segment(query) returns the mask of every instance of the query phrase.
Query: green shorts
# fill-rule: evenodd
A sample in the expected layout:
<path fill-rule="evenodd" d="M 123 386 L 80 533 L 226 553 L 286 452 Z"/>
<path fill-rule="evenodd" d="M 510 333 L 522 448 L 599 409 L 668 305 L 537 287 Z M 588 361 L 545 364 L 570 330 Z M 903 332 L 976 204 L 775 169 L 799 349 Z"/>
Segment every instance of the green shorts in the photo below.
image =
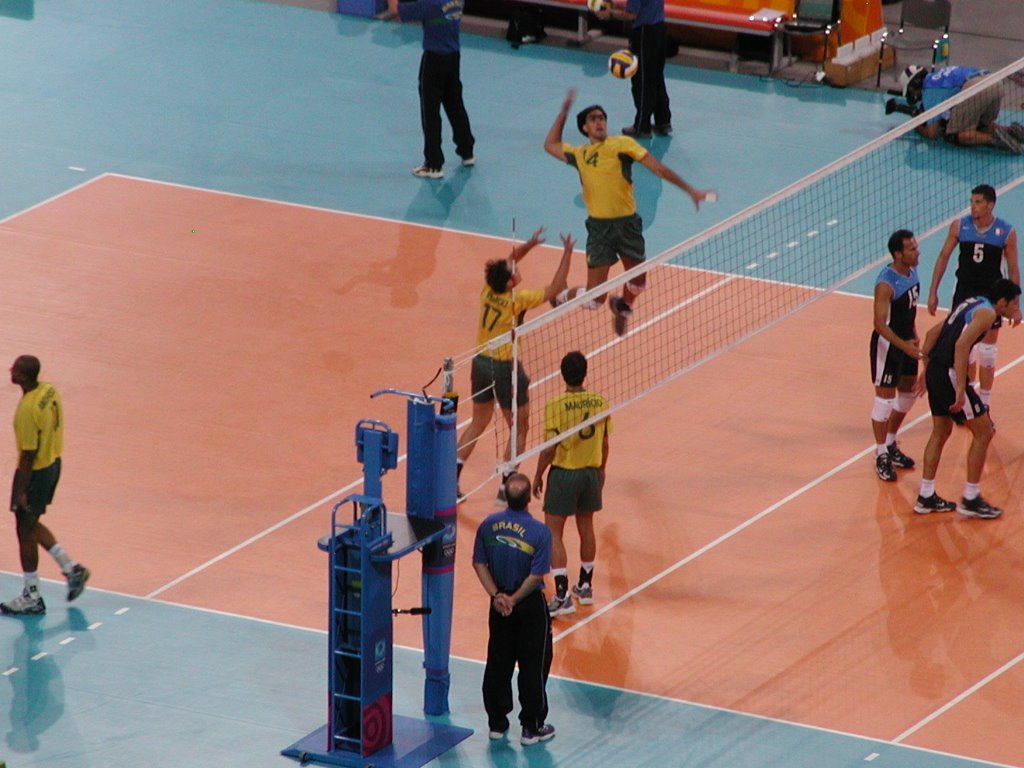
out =
<path fill-rule="evenodd" d="M 552 466 L 548 475 L 542 511 L 549 514 L 568 517 L 578 513 L 592 513 L 602 509 L 602 486 L 598 468 L 568 469 Z"/>
<path fill-rule="evenodd" d="M 637 213 L 626 217 L 606 219 L 587 217 L 586 226 L 588 235 L 586 249 L 588 267 L 608 266 L 613 265 L 622 257 L 641 262 L 645 260 L 645 243 L 642 230 L 642 219 Z"/>
<path fill-rule="evenodd" d="M 489 403 L 496 398 L 500 407 L 509 412 L 512 408 L 512 361 L 498 361 L 484 355 L 477 355 L 472 359 L 471 372 L 472 399 L 474 403 Z M 527 406 L 529 399 L 529 380 L 521 364 L 518 368 L 517 403 L 519 407 Z"/>

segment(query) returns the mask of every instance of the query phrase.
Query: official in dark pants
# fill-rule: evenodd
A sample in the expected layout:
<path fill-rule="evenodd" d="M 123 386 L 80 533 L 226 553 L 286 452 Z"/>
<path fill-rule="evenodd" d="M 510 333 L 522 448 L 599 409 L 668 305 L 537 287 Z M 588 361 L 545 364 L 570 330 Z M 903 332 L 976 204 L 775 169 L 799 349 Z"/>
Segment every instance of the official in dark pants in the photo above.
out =
<path fill-rule="evenodd" d="M 390 13 L 403 21 L 421 21 L 423 28 L 423 51 L 419 74 L 419 89 L 421 108 L 421 120 L 424 137 L 424 163 L 412 170 L 413 175 L 423 178 L 439 179 L 443 177 L 442 126 L 440 112 L 442 106 L 452 127 L 456 150 L 464 166 L 474 166 L 474 139 L 463 100 L 460 73 L 460 23 L 464 5 L 462 0 L 413 0 L 401 3 L 397 0 L 388 0 Z"/>
<path fill-rule="evenodd" d="M 508 715 L 513 709 L 511 680 L 517 664 L 522 745 L 531 745 L 551 739 L 555 733 L 554 727 L 546 723 L 548 708 L 546 685 L 552 658 L 552 639 L 548 612 L 543 590 L 543 577 L 550 571 L 551 535 L 546 525 L 532 517 L 528 510 L 531 488 L 529 479 L 521 473 L 513 473 L 504 484 L 509 508 L 486 518 L 477 530 L 473 558 L 474 568 L 482 585 L 490 597 L 488 653 L 483 682 L 483 696 L 491 740 L 505 739 L 509 726 Z"/>
<path fill-rule="evenodd" d="M 664 0 L 627 0 L 624 6 L 612 6 L 607 10 L 597 14 L 600 18 L 612 17 L 633 22 L 630 37 L 630 48 L 638 60 L 638 70 L 631 80 L 632 94 L 636 111 L 633 124 L 624 128 L 622 133 L 637 138 L 652 138 L 652 132 L 662 136 L 671 134 L 671 112 L 664 74 L 666 62 L 667 40 Z"/>

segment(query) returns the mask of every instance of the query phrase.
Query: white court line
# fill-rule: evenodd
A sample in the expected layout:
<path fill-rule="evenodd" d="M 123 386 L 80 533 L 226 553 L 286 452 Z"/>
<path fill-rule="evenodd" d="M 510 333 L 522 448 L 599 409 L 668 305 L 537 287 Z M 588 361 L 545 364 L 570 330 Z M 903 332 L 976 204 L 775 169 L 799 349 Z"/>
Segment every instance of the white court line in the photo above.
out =
<path fill-rule="evenodd" d="M 82 182 L 67 189 L 59 193 L 34 204 L 22 210 L 1 219 L 0 220 L 0 225 L 7 223 L 20 216 L 51 203 L 101 179 L 106 174 L 102 174 Z"/>
<path fill-rule="evenodd" d="M 1017 665 L 1024 659 L 1024 651 L 1016 657 L 1005 664 L 930 714 L 895 738 L 893 743 L 899 743 L 913 734 L 957 705 L 997 678 Z"/>
<path fill-rule="evenodd" d="M 785 497 L 759 512 L 720 536 L 604 606 L 555 636 L 552 641 L 557 642 L 663 579 L 677 570 L 731 539 L 757 522 L 783 506 L 808 492 L 873 452 L 874 446 L 872 445 L 834 467 Z M 903 426 L 900 431 L 902 433 L 932 417 L 927 411 Z M 1024 354 L 997 371 L 995 376 L 1001 376 L 1024 361 Z"/>

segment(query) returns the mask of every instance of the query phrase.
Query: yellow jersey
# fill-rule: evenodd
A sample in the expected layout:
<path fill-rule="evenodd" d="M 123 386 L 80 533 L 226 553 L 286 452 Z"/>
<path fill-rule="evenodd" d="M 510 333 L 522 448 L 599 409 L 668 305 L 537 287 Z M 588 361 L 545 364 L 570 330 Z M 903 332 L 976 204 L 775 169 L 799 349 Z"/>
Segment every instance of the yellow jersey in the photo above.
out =
<path fill-rule="evenodd" d="M 61 456 L 63 445 L 63 424 L 61 400 L 57 390 L 50 384 L 39 382 L 37 387 L 23 395 L 17 407 L 14 420 L 14 426 L 18 451 L 36 451 L 32 470 L 46 469 Z"/>
<path fill-rule="evenodd" d="M 585 390 L 564 393 L 550 400 L 545 407 L 545 441 L 572 430 L 575 426 L 609 408 L 609 403 L 603 396 Z M 604 438 L 612 433 L 611 417 L 609 416 L 567 437 L 557 445 L 552 465 L 565 469 L 600 468 L 604 460 L 603 450 Z"/>
<path fill-rule="evenodd" d="M 478 353 L 495 360 L 503 361 L 512 360 L 512 346 L 510 342 L 492 349 L 488 347 L 488 342 L 506 333 L 522 322 L 523 313 L 543 303 L 545 293 L 543 289 L 519 289 L 496 294 L 486 283 L 480 295 L 481 309 L 477 340 Z"/>
<path fill-rule="evenodd" d="M 629 136 L 612 136 L 599 143 L 580 146 L 562 145 L 567 163 L 577 169 L 581 180 L 583 196 L 589 216 L 593 218 L 618 218 L 636 214 L 636 202 L 633 194 L 632 165 L 634 161 L 640 161 L 648 154 L 647 150 Z"/>

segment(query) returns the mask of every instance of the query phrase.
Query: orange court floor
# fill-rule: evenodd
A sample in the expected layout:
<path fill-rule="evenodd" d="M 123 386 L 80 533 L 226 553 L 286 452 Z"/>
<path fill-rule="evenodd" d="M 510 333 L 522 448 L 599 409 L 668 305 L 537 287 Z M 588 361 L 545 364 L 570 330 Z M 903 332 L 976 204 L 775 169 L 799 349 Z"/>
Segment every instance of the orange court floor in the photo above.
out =
<path fill-rule="evenodd" d="M 509 244 L 499 239 L 107 175 L 0 223 L 6 357 L 35 353 L 63 395 L 67 420 L 66 471 L 49 520 L 75 557 L 91 566 L 94 587 L 323 630 L 327 612 L 326 559 L 314 542 L 328 531 L 331 504 L 360 486 L 353 439 L 357 419 L 384 419 L 405 438 L 404 407 L 400 398 L 369 399 L 370 392 L 386 387 L 417 391 L 431 380 L 445 355 L 472 347 L 483 262 L 505 254 Z M 985 495 L 1007 510 L 998 522 L 912 514 L 920 472 L 903 470 L 896 484 L 879 483 L 870 458 L 869 299 L 833 293 L 615 415 L 604 510 L 599 514 L 595 604 L 554 622 L 556 675 L 1004 763 L 1024 765 L 1024 736 L 1019 726 L 1024 649 L 1021 413 L 1020 404 L 1024 331 L 1004 331 L 993 410 L 998 425 L 983 483 Z M 494 509 L 492 483 L 460 506 L 453 654 L 482 660 L 486 649 L 485 598 L 469 565 L 476 525 Z M 937 485 L 940 494 L 956 498 L 964 481 L 965 430 L 957 430 L 947 446 Z M 924 402 L 909 415 L 900 445 L 919 459 L 931 425 Z M 418 604 L 418 564 L 410 559 L 396 572 L 396 606 Z M 493 445 L 482 445 L 466 467 L 467 480 L 483 483 L 493 466 Z M 18 572 L 12 519 L 4 518 L 0 570 Z M 559 251 L 550 245 L 523 265 L 527 274 L 547 279 Z M 403 504 L 402 466 L 384 479 L 385 498 L 393 510 Z M 396 621 L 396 643 L 420 646 L 418 624 Z M 579 563 L 572 525 L 566 530 L 571 574 Z M 921 333 L 935 320 L 921 310 Z M 572 277 L 584 278 L 580 257 Z M 48 559 L 42 575 L 57 576 Z"/>

